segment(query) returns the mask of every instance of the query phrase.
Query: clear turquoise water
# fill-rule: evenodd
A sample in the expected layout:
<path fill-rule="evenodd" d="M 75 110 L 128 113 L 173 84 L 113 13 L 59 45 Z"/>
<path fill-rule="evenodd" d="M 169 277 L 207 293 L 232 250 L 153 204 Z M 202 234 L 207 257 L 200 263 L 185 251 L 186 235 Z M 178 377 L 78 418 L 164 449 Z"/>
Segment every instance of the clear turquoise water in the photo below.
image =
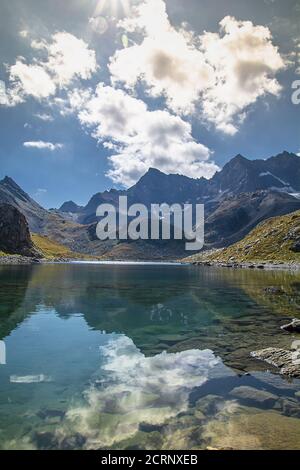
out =
<path fill-rule="evenodd" d="M 0 337 L 6 344 L 6 365 L 0 365 L 0 448 L 94 448 L 144 448 L 148 449 L 199 448 L 300 448 L 300 421 L 299 380 L 288 381 L 250 357 L 250 352 L 265 346 L 289 347 L 295 337 L 281 332 L 280 325 L 300 313 L 300 280 L 297 274 L 285 272 L 261 272 L 164 265 L 120 265 L 66 264 L 23 267 L 0 267 Z M 240 386 L 248 386 L 257 391 L 267 391 L 275 396 L 274 401 L 241 400 L 232 395 L 232 390 Z M 282 294 L 276 296 L 264 290 L 272 286 L 280 287 Z M 266 421 L 271 429 L 266 431 Z"/>

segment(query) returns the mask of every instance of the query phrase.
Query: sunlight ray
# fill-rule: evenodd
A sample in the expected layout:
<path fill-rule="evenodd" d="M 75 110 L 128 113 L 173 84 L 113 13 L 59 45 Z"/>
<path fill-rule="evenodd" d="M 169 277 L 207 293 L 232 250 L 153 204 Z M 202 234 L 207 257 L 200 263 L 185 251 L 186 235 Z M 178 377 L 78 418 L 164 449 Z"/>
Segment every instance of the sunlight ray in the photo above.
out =
<path fill-rule="evenodd" d="M 122 14 L 128 15 L 130 10 L 130 0 L 98 0 L 95 10 L 94 15 L 95 16 L 101 15 L 102 13 L 106 11 L 113 16 L 118 16 Z"/>

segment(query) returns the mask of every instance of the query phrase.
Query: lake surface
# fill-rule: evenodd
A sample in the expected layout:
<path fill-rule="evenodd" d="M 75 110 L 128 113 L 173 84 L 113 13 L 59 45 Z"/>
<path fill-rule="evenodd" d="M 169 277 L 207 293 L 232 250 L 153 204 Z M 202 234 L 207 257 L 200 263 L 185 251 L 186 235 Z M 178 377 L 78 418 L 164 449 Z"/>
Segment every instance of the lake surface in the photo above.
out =
<path fill-rule="evenodd" d="M 289 348 L 296 337 L 281 331 L 280 326 L 293 317 L 300 317 L 300 275 L 295 273 L 206 268 L 183 265 L 139 265 L 55 264 L 30 266 L 0 266 L 0 338 L 6 345 L 6 365 L 0 365 L 0 448 L 5 449 L 204 449 L 208 448 L 261 449 L 300 449 L 300 381 L 284 379 L 264 364 L 250 358 L 250 351 L 270 346 Z M 280 287 L 281 294 L 269 293 L 268 287 Z M 245 398 L 238 387 L 249 387 Z"/>

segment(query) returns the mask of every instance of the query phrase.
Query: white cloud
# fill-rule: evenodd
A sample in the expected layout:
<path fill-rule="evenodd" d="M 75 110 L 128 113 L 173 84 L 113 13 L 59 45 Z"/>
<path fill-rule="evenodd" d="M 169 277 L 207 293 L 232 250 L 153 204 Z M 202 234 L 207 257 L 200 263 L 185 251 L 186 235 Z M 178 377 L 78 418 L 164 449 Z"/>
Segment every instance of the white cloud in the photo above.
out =
<path fill-rule="evenodd" d="M 29 141 L 23 143 L 23 146 L 27 148 L 33 148 L 42 150 L 46 150 L 53 151 L 61 149 L 65 146 L 64 145 L 60 143 L 56 143 L 41 141 Z"/>
<path fill-rule="evenodd" d="M 14 84 L 15 89 L 20 97 L 22 94 L 30 95 L 37 99 L 41 99 L 46 98 L 52 95 L 56 92 L 56 87 L 54 82 L 50 75 L 46 71 L 43 66 L 37 65 L 28 65 L 19 60 L 10 69 L 10 79 Z"/>
<path fill-rule="evenodd" d="M 70 96 L 71 105 L 78 113 L 79 119 L 82 125 L 90 127 L 93 137 L 103 143 L 106 148 L 115 152 L 109 159 L 112 167 L 108 175 L 114 182 L 129 186 L 134 183 L 152 166 L 168 173 L 178 173 L 193 177 L 210 177 L 219 169 L 213 162 L 209 161 L 210 152 L 207 147 L 195 141 L 192 135 L 191 125 L 183 120 L 179 116 L 175 116 L 166 111 L 149 111 L 145 103 L 127 94 L 123 91 L 100 83 L 94 94 L 90 91 L 84 95 L 81 91 L 75 91 Z"/>
<path fill-rule="evenodd" d="M 52 43 L 48 44 L 44 46 L 48 54 L 48 61 L 46 65 L 47 69 L 54 75 L 54 81 L 61 87 L 68 86 L 75 77 L 88 80 L 97 69 L 96 56 L 95 51 L 89 49 L 87 44 L 82 40 L 77 38 L 71 34 L 64 32 L 58 32 L 52 38 Z"/>
<path fill-rule="evenodd" d="M 6 86 L 4 81 L 0 80 L 0 105 L 7 105 L 8 101 L 8 98 L 6 92 Z"/>
<path fill-rule="evenodd" d="M 205 33 L 201 39 L 207 61 L 214 67 L 216 81 L 214 87 L 209 88 L 203 95 L 203 109 L 205 117 L 216 124 L 217 128 L 231 134 L 235 133 L 239 122 L 244 119 L 248 106 L 256 102 L 258 98 L 268 93 L 276 96 L 280 94 L 281 86 L 274 77 L 277 72 L 284 68 L 285 64 L 277 49 L 272 43 L 271 31 L 266 27 L 253 25 L 251 21 L 238 21 L 234 18 L 227 16 L 220 23 L 220 33 Z"/>
<path fill-rule="evenodd" d="M 1 104 L 13 105 L 23 101 L 28 95 L 40 100 L 51 97 L 57 93 L 58 89 L 63 89 L 69 87 L 75 78 L 86 80 L 90 78 L 97 68 L 96 57 L 95 51 L 91 50 L 85 42 L 66 32 L 58 32 L 53 35 L 50 42 L 32 40 L 31 45 L 44 59 L 35 58 L 31 64 L 26 64 L 24 58 L 18 58 L 15 64 L 8 68 L 11 86 L 6 92 L 7 98 L 7 102 Z"/>
<path fill-rule="evenodd" d="M 95 383 L 90 385 L 84 394 L 86 400 L 84 405 L 71 406 L 60 429 L 60 436 L 65 437 L 79 432 L 86 437 L 85 449 L 90 449 L 110 447 L 132 437 L 138 433 L 142 423 L 153 425 L 166 425 L 162 437 L 166 443 L 168 439 L 168 430 L 167 425 L 171 419 L 188 410 L 190 394 L 195 388 L 203 386 L 207 381 L 215 378 L 232 376 L 231 370 L 222 364 L 221 360 L 209 350 L 190 350 L 169 354 L 165 352 L 148 358 L 136 347 L 131 339 L 125 336 L 113 336 L 109 342 L 100 348 L 101 358 L 101 368 L 95 379 Z M 95 422 L 101 422 L 101 426 L 95 426 Z M 97 382 L 101 376 L 101 387 Z M 107 410 L 109 410 L 109 419 L 107 419 Z"/>
<path fill-rule="evenodd" d="M 220 33 L 208 33 L 198 36 L 184 28 L 176 29 L 170 24 L 164 0 L 146 0 L 134 9 L 131 17 L 124 20 L 119 25 L 127 34 L 136 33 L 134 37 L 139 43 L 117 51 L 111 59 L 109 66 L 113 84 L 122 83 L 129 89 L 133 89 L 140 82 L 145 83 L 151 96 L 165 96 L 167 104 L 173 111 L 185 114 L 201 110 L 203 118 L 215 124 L 218 129 L 230 134 L 235 133 L 239 124 L 245 117 L 248 106 L 267 93 L 279 95 L 281 88 L 275 77 L 276 73 L 286 66 L 272 40 L 270 30 L 266 27 L 253 25 L 251 21 L 238 21 L 232 17 L 226 17 L 220 22 Z M 137 33 L 143 37 L 140 41 Z"/>
<path fill-rule="evenodd" d="M 117 51 L 111 59 L 109 67 L 113 83 L 122 82 L 129 88 L 133 88 L 139 80 L 143 80 L 147 84 L 149 92 L 152 96 L 165 95 L 168 105 L 173 111 L 187 114 L 194 111 L 195 104 L 199 97 L 201 92 L 213 83 L 214 76 L 212 67 L 206 63 L 204 55 L 196 46 L 193 36 L 183 31 L 177 31 L 170 23 L 167 15 L 165 3 L 161 0 L 148 0 L 140 5 L 134 10 L 132 18 L 123 21 L 119 24 L 127 33 L 138 31 L 143 33 L 142 43 Z"/>
<path fill-rule="evenodd" d="M 19 36 L 25 39 L 26 38 L 29 36 L 29 31 L 27 30 L 23 30 L 19 31 Z"/>
<path fill-rule="evenodd" d="M 35 116 L 36 118 L 46 122 L 50 122 L 54 120 L 53 116 L 49 115 L 51 114 L 43 113 L 39 113 L 35 114 Z"/>

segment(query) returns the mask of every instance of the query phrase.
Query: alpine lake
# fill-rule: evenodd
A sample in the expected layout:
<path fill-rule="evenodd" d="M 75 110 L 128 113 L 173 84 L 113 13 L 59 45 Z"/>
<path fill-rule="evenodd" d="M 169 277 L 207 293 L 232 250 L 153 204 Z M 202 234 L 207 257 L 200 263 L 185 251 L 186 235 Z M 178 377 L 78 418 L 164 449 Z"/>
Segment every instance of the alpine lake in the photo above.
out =
<path fill-rule="evenodd" d="M 280 326 L 294 318 L 300 318 L 300 273 L 289 271 L 267 271 L 218 268 L 175 264 L 117 264 L 70 263 L 23 266 L 0 266 L 0 339 L 6 350 L 5 364 L 0 365 L 0 449 L 154 449 L 161 450 L 182 449 L 300 449 L 300 380 L 282 377 L 276 369 L 250 357 L 252 351 L 268 347 L 289 348 L 299 336 L 281 331 Z"/>

